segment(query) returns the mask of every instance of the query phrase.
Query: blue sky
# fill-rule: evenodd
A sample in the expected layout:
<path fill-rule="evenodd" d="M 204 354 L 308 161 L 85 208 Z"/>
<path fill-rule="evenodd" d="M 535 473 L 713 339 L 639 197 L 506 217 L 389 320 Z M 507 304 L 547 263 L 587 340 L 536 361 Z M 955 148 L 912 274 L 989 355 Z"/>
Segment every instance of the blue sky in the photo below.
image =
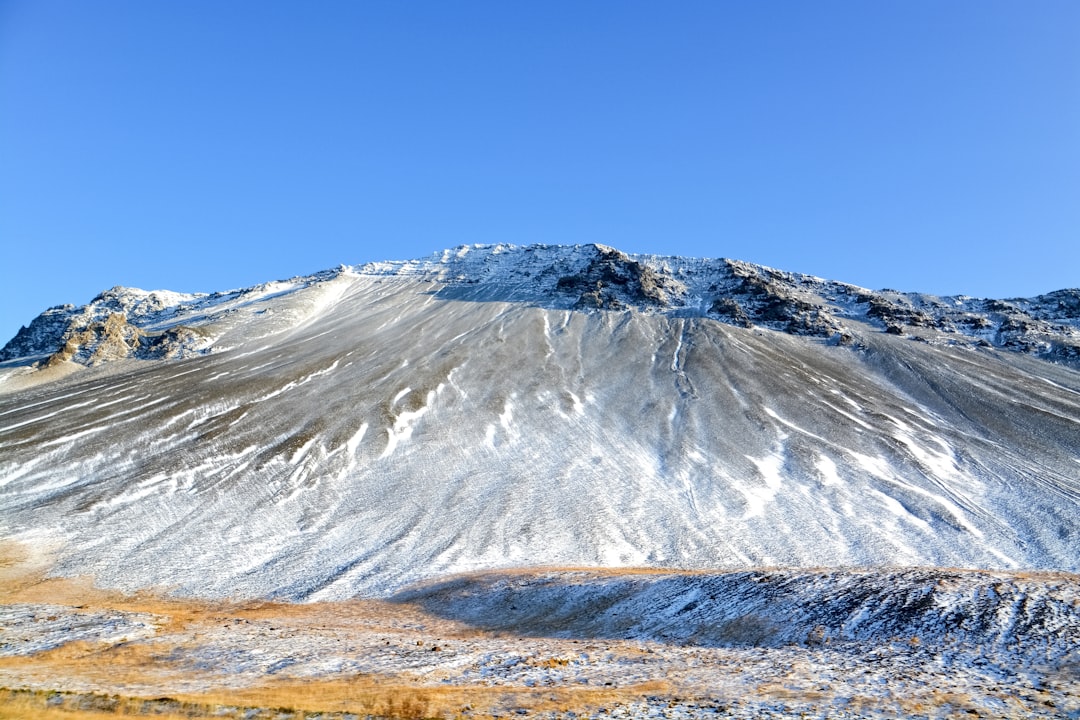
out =
<path fill-rule="evenodd" d="M 1080 284 L 1080 3 L 1070 0 L 856 0 L 649 2 L 588 0 L 531 2 L 94 0 L 0 0 L 0 343 L 50 304 L 83 303 L 113 284 L 192 291 L 222 290 L 369 260 L 411 258 L 463 243 L 605 243 L 627 251 L 737 258 L 868 286 L 988 296 L 1021 296 Z"/>

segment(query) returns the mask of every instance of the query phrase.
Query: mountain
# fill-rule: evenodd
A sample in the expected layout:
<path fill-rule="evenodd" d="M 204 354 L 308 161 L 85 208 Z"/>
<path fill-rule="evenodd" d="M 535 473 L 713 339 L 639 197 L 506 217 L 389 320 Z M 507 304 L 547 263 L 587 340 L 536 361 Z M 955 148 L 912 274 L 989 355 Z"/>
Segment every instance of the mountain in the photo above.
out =
<path fill-rule="evenodd" d="M 0 352 L 0 534 L 50 550 L 57 571 L 124 589 L 162 587 L 182 595 L 322 599 L 392 594 L 411 582 L 452 573 L 519 566 L 641 566 L 704 568 L 934 565 L 994 569 L 1080 570 L 1080 290 L 1063 290 L 1029 299 L 989 300 L 872 290 L 735 261 L 628 255 L 604 246 L 462 246 L 422 260 L 347 267 L 234 292 L 194 295 L 113 288 L 82 307 L 60 306 L 41 313 Z"/>

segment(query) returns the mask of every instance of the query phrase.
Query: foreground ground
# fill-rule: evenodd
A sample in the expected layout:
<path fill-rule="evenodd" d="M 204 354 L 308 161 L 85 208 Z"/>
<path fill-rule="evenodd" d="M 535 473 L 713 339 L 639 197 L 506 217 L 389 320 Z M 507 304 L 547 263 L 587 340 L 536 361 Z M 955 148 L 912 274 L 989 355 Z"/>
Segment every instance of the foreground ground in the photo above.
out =
<path fill-rule="evenodd" d="M 334 603 L 216 603 L 176 600 L 153 594 L 121 595 L 97 589 L 89 581 L 49 578 L 14 551 L 8 551 L 0 581 L 0 718 L 90 718 L 118 716 L 259 718 L 430 717 L 836 717 L 1080 717 L 1080 661 L 1074 640 L 1080 629 L 1080 577 L 1061 574 L 1026 574 L 1021 578 L 971 573 L 975 596 L 1005 596 L 1020 587 L 1030 615 L 1052 630 L 1042 638 L 1010 620 L 1010 639 L 967 617 L 937 628 L 918 618 L 927 632 L 884 637 L 902 626 L 875 619 L 875 641 L 866 641 L 867 610 L 835 627 L 820 623 L 796 641 L 791 627 L 806 620 L 777 596 L 766 604 L 773 610 L 708 624 L 700 620 L 711 599 L 698 590 L 688 603 L 684 585 L 718 588 L 716 576 L 645 572 L 551 571 L 460 578 L 391 598 Z M 782 579 L 788 597 L 808 582 L 804 573 Z M 656 598 L 674 583 L 682 594 L 670 608 Z M 936 580 L 940 605 L 945 581 L 962 586 L 967 575 L 956 573 Z M 763 572 L 754 579 L 768 595 L 774 576 Z M 1034 603 L 1034 586 L 1049 587 L 1049 599 Z M 1013 599 L 992 611 L 1020 613 Z M 904 600 L 905 613 L 916 613 L 916 603 Z M 980 591 L 990 576 L 994 591 Z M 776 619 L 790 616 L 791 628 Z M 583 598 L 577 608 L 566 598 Z"/>

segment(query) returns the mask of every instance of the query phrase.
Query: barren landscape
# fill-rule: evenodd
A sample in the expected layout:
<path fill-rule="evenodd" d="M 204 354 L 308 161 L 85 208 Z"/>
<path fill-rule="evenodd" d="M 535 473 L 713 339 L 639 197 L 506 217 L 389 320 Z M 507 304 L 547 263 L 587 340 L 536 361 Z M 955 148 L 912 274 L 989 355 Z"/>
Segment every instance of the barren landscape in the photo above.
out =
<path fill-rule="evenodd" d="M 1074 717 L 1080 714 L 1080 583 L 1075 576 L 930 570 L 878 573 L 768 571 L 728 574 L 553 569 L 459 577 L 388 599 L 305 604 L 196 602 L 102 591 L 77 580 L 42 579 L 24 558 L 5 567 L 0 649 L 0 717 L 127 715 L 264 718 L 411 717 L 783 717 Z"/>
<path fill-rule="evenodd" d="M 274 718 L 415 717 L 1080 717 L 1080 555 L 1080 291 L 1065 290 L 1029 299 L 987 300 L 878 291 L 734 261 L 627 255 L 606 246 L 459 247 L 423 260 L 373 263 L 207 296 L 113 288 L 86 305 L 48 309 L 0 351 L 0 536 L 4 541 L 0 602 L 0 717 L 152 716 Z"/>

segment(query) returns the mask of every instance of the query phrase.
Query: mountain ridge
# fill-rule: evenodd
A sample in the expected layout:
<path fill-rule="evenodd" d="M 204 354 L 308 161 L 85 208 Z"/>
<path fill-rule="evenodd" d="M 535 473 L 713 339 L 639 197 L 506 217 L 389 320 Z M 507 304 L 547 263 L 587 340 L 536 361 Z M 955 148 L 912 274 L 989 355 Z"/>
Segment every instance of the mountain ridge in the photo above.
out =
<path fill-rule="evenodd" d="M 1062 289 L 1030 298 L 988 299 L 871 289 L 734 260 L 626 254 L 605 245 L 578 246 L 463 245 L 419 260 L 375 262 L 224 292 L 190 294 L 113 287 L 82 306 L 63 305 L 47 309 L 0 349 L 0 362 L 47 356 L 46 364 L 72 360 L 85 365 L 126 357 L 145 359 L 181 358 L 210 351 L 214 338 L 198 329 L 210 323 L 200 310 L 228 311 L 236 298 L 249 299 L 329 280 L 341 273 L 410 278 L 447 284 L 440 294 L 455 299 L 531 302 L 550 309 L 651 311 L 686 317 L 707 317 L 731 324 L 829 338 L 846 344 L 852 340 L 844 321 L 849 318 L 869 321 L 887 332 L 933 342 L 995 347 L 1074 365 L 1080 363 L 1080 289 Z"/>
<path fill-rule="evenodd" d="M 434 259 L 349 267 L 218 295 L 182 296 L 115 290 L 86 307 L 54 313 L 61 330 L 4 365 L 0 397 L 0 526 L 6 539 L 54 548 L 56 574 L 90 574 L 107 587 L 162 587 L 181 595 L 316 600 L 390 594 L 411 583 L 453 573 L 524 566 L 717 568 L 935 565 L 995 569 L 1036 568 L 1076 572 L 1080 517 L 1080 374 L 1070 360 L 1076 330 L 1072 292 L 1007 303 L 882 293 L 731 261 L 658 260 L 601 247 L 547 248 L 492 247 L 449 250 Z M 174 338 L 181 349 L 170 360 L 139 355 Z M 991 326 L 963 323 L 979 307 Z M 185 347 L 182 327 L 196 335 Z"/>

